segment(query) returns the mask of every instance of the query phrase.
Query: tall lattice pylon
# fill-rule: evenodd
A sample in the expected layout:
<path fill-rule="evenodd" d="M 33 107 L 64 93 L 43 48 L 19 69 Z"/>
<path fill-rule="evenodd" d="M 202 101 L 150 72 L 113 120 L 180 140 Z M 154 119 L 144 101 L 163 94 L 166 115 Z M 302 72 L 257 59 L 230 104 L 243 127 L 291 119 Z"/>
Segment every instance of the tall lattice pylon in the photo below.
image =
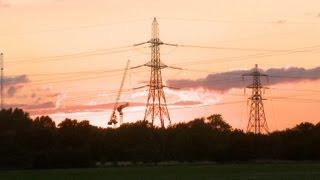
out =
<path fill-rule="evenodd" d="M 162 128 L 165 127 L 165 120 L 167 120 L 169 126 L 171 123 L 169 112 L 167 106 L 165 94 L 163 90 L 163 85 L 162 78 L 161 69 L 168 67 L 162 63 L 160 59 L 160 45 L 164 44 L 159 40 L 159 29 L 157 21 L 155 17 L 152 24 L 152 35 L 151 39 L 147 42 L 151 44 L 151 61 L 145 65 L 150 66 L 151 70 L 150 78 L 148 86 L 149 86 L 147 102 L 145 111 L 144 120 L 151 120 L 152 124 L 156 121 L 154 120 L 159 119 Z"/>
<path fill-rule="evenodd" d="M 169 68 L 181 70 L 182 68 L 165 65 L 160 58 L 160 45 L 177 46 L 179 45 L 175 44 L 167 43 L 162 42 L 159 38 L 159 30 L 158 23 L 155 17 L 152 24 L 152 32 L 150 40 L 142 43 L 135 44 L 134 46 L 139 46 L 145 44 L 150 44 L 151 52 L 151 59 L 148 63 L 138 66 L 129 68 L 132 69 L 138 68 L 144 66 L 150 67 L 151 71 L 150 78 L 149 82 L 147 86 L 149 88 L 148 92 L 148 96 L 146 105 L 144 117 L 144 121 L 151 121 L 153 126 L 155 122 L 158 119 L 162 128 L 164 128 L 166 125 L 171 126 L 171 121 L 167 105 L 165 94 L 163 90 L 164 87 L 172 88 L 174 87 L 169 87 L 164 85 L 162 81 L 162 77 L 161 70 L 165 68 Z M 144 87 L 146 86 L 141 86 Z"/>
<path fill-rule="evenodd" d="M 247 88 L 252 89 L 252 93 L 250 97 L 248 98 L 250 105 L 249 118 L 247 128 L 247 132 L 252 132 L 256 134 L 267 133 L 269 133 L 269 131 L 265 114 L 263 100 L 267 100 L 262 97 L 264 87 L 261 82 L 261 77 L 265 77 L 268 78 L 268 75 L 261 73 L 258 68 L 258 66 L 256 63 L 255 67 L 251 73 L 243 74 L 243 77 L 248 76 L 252 77 L 253 81 L 254 82 L 245 88 Z"/>

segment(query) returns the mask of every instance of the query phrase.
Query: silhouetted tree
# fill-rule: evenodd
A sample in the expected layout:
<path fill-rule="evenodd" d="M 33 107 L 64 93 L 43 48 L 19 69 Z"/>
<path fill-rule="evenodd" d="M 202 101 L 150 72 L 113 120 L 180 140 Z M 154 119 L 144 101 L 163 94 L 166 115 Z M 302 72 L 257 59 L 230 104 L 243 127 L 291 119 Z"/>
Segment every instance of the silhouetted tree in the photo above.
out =
<path fill-rule="evenodd" d="M 231 126 L 223 120 L 222 116 L 219 114 L 216 114 L 212 115 L 208 117 L 207 118 L 207 119 L 209 122 L 211 126 L 214 130 L 223 131 L 231 131 Z"/>
<path fill-rule="evenodd" d="M 259 134 L 245 133 L 241 130 L 233 129 L 218 113 L 205 118 L 197 118 L 189 122 L 176 124 L 165 129 L 154 127 L 149 123 L 145 121 L 124 124 L 118 128 L 100 128 L 90 125 L 88 121 L 82 121 L 66 119 L 57 125 L 49 116 L 36 117 L 33 121 L 29 116 L 29 114 L 20 109 L 0 110 L 0 168 L 64 168 L 87 167 L 93 166 L 95 162 L 106 162 L 129 161 L 133 162 L 188 161 L 242 161 L 263 159 L 276 160 L 320 160 L 320 124 L 302 123 L 292 128 L 281 131 L 276 131 L 269 134 Z"/>

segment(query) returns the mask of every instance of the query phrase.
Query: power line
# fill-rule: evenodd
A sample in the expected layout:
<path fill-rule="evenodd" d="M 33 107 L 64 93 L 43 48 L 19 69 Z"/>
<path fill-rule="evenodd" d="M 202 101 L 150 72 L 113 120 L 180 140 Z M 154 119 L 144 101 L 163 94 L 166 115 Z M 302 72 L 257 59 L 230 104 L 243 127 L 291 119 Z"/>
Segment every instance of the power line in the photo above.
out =
<path fill-rule="evenodd" d="M 42 80 L 27 82 L 23 84 L 25 84 L 37 85 L 46 84 L 52 84 L 68 82 L 78 81 L 85 80 L 97 79 L 104 78 L 108 78 L 104 75 L 93 75 L 95 76 L 90 75 L 88 76 L 81 77 L 77 76 L 72 76 L 71 78 L 67 79 L 56 80 L 56 78 L 46 79 L 42 79 Z M 112 76 L 107 76 L 110 77 Z M 22 84 L 24 83 L 20 83 Z"/>
<path fill-rule="evenodd" d="M 31 34 L 45 33 L 54 32 L 65 31 L 69 31 L 83 29 L 97 28 L 100 27 L 111 26 L 115 25 L 124 24 L 132 22 L 146 21 L 150 19 L 151 18 L 146 18 L 142 19 L 138 19 L 126 20 L 116 22 L 108 23 L 93 24 L 87 25 L 82 25 L 70 27 L 59 27 L 51 28 L 43 30 L 33 31 L 19 33 L 11 34 L 17 36 L 21 36 Z M 0 34 L 0 37 L 6 37 L 10 36 L 10 34 Z"/>
<path fill-rule="evenodd" d="M 168 106 L 170 109 L 181 109 L 196 108 L 208 107 L 212 106 L 227 105 L 233 104 L 237 104 L 242 103 L 247 101 L 240 100 L 242 101 L 233 101 L 223 102 L 217 103 L 207 104 L 203 104 L 187 106 L 182 106 L 174 105 L 179 107 L 172 107 L 172 105 Z"/>
<path fill-rule="evenodd" d="M 195 18 L 184 18 L 166 17 L 160 17 L 159 19 L 161 20 L 178 21 L 200 22 L 219 23 L 233 23 L 256 24 L 266 24 L 283 25 L 287 24 L 304 25 L 315 25 L 320 24 L 319 22 L 307 22 L 295 21 L 276 19 L 278 20 L 262 20 L 244 19 L 213 19 Z"/>
<path fill-rule="evenodd" d="M 273 100 L 282 101 L 282 100 L 285 101 L 295 102 L 302 103 L 320 103 L 320 100 L 318 99 L 310 99 L 294 98 L 289 98 L 284 97 L 280 98 L 273 98 Z"/>
<path fill-rule="evenodd" d="M 41 73 L 29 74 L 25 74 L 26 76 L 31 77 L 38 77 L 45 76 L 43 77 L 50 76 L 61 76 L 70 75 L 93 74 L 100 74 L 116 72 L 121 72 L 125 70 L 121 69 L 111 69 L 109 70 L 103 70 L 87 71 L 82 71 L 66 72 L 49 73 Z M 17 76 L 15 75 L 8 75 L 11 76 Z"/>
<path fill-rule="evenodd" d="M 234 62 L 260 58 L 276 56 L 283 55 L 293 54 L 298 53 L 302 53 L 311 52 L 319 49 L 320 47 L 320 45 L 314 45 L 316 46 L 311 46 L 293 49 L 285 52 L 262 53 L 258 53 L 240 56 L 225 57 L 207 60 L 189 61 L 190 62 L 176 63 L 172 65 L 177 65 L 188 66 L 198 64 L 196 65 L 202 64 L 206 64 L 225 63 Z"/>
<path fill-rule="evenodd" d="M 269 89 L 279 90 L 286 91 L 292 91 L 307 92 L 311 92 L 320 93 L 320 90 L 312 89 L 295 89 L 281 88 L 275 88 L 269 87 Z"/>
<path fill-rule="evenodd" d="M 6 63 L 34 63 L 54 61 L 58 61 L 79 58 L 93 56 L 97 56 L 101 55 L 119 53 L 126 52 L 141 48 L 148 48 L 146 47 L 137 47 L 137 45 L 127 45 L 129 46 L 125 46 L 95 50 L 86 51 L 75 53 L 66 54 L 53 56 L 48 56 L 33 58 L 11 58 L 7 60 L 10 60 Z M 250 51 L 269 52 L 269 53 L 262 53 L 242 56 L 230 57 L 216 59 L 219 60 L 239 58 L 255 58 L 273 56 L 278 54 L 269 54 L 271 52 L 275 53 L 279 53 L 280 56 L 283 53 L 289 53 L 287 54 L 296 53 L 300 53 L 313 51 L 319 49 L 320 45 L 313 46 L 300 48 L 289 50 L 277 50 L 265 49 L 243 48 L 226 47 L 210 46 L 190 45 L 176 44 L 169 44 L 171 45 L 179 47 L 203 48 L 210 49 L 234 50 L 241 51 Z M 19 60 L 14 60 L 16 59 L 21 59 Z"/>
<path fill-rule="evenodd" d="M 291 50 L 283 50 L 267 49 L 262 49 L 248 48 L 244 48 L 228 47 L 211 46 L 194 45 L 182 44 L 177 44 L 178 47 L 193 48 L 208 49 L 225 50 L 243 51 L 249 51 L 266 52 L 287 52 Z"/>
<path fill-rule="evenodd" d="M 124 47 L 112 48 L 104 49 L 89 51 L 83 51 L 83 52 L 67 54 L 54 56 L 50 56 L 34 58 L 19 60 L 14 60 L 6 62 L 8 63 L 14 63 L 37 63 L 55 61 L 69 60 L 71 59 L 80 58 L 92 56 L 97 56 L 109 54 L 121 53 L 131 51 L 135 49 L 142 48 L 146 48 L 144 47 L 140 47 L 126 46 L 122 46 Z"/>
<path fill-rule="evenodd" d="M 280 78 L 284 79 L 282 78 L 289 79 L 320 79 L 320 76 L 291 76 L 277 75 L 270 75 L 270 77 L 275 78 Z"/>
<path fill-rule="evenodd" d="M 33 81 L 30 81 L 19 83 L 20 84 L 40 85 L 45 84 L 54 84 L 68 82 L 77 81 L 94 79 L 107 78 L 113 78 L 113 77 L 121 75 L 121 71 L 122 73 L 123 69 L 113 69 L 115 70 L 97 71 L 98 72 L 92 71 L 88 71 L 89 72 L 94 73 L 96 74 L 84 74 L 84 72 L 87 72 L 87 71 L 71 72 L 69 73 L 61 73 L 41 74 L 31 74 L 31 76 L 43 76 L 41 75 L 47 76 L 64 75 L 68 75 L 68 77 L 64 77 L 64 78 L 60 80 L 56 80 L 58 79 L 54 77 L 52 78 L 46 78 Z M 109 72 L 117 72 L 117 74 L 114 74 L 106 76 L 107 73 L 111 73 Z"/>

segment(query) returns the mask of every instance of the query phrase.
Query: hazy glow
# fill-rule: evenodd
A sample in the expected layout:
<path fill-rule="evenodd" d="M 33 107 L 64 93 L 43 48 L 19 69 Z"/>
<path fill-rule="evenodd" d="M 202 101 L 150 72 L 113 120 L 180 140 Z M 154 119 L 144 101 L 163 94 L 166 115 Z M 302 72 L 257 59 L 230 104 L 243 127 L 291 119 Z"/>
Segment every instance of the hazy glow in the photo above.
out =
<path fill-rule="evenodd" d="M 30 74 L 40 74 L 88 71 L 99 71 L 123 68 L 128 58 L 133 66 L 145 63 L 150 59 L 149 51 L 144 48 L 126 52 L 84 57 L 48 61 L 47 57 L 129 45 L 149 40 L 152 18 L 157 16 L 160 26 L 160 37 L 164 42 L 231 47 L 270 49 L 293 49 L 318 45 L 320 26 L 319 8 L 320 0 L 259 0 L 228 1 L 224 0 L 172 1 L 168 0 L 157 1 L 139 0 L 134 1 L 114 0 L 103 1 L 99 0 L 84 1 L 74 0 L 0 0 L 0 51 L 5 52 L 5 74 L 10 75 L 29 74 L 30 82 L 19 88 L 14 96 L 5 100 L 10 104 L 30 104 L 49 107 L 52 117 L 59 121 L 67 117 L 82 119 L 90 119 L 93 125 L 105 126 L 110 114 L 110 105 L 106 105 L 113 102 L 121 79 L 122 72 L 112 72 L 103 74 L 89 73 L 49 76 Z M 255 54 L 259 52 L 251 52 L 203 49 L 163 47 L 161 57 L 165 64 L 203 71 L 189 71 L 163 70 L 163 79 L 192 79 L 203 78 L 211 72 L 220 72 L 238 69 L 250 69 L 257 62 L 262 68 L 281 67 L 300 67 L 311 68 L 319 66 L 320 49 L 306 53 L 297 53 L 255 58 L 239 59 L 229 58 Z M 226 120 L 236 128 L 244 128 L 246 124 L 246 103 L 222 104 L 233 101 L 247 101 L 242 89 L 234 89 L 224 94 L 200 90 L 188 91 L 166 90 L 171 115 L 173 122 L 189 121 L 193 118 L 221 112 Z M 271 129 L 281 129 L 292 126 L 301 121 L 318 122 L 319 113 L 317 101 L 270 100 L 265 102 L 268 122 Z M 148 80 L 149 72 L 147 68 L 130 71 L 125 86 L 127 90 L 122 97 L 122 101 L 145 103 L 147 91 L 142 90 L 128 90 L 142 85 Z M 314 92 L 267 90 L 266 97 L 289 96 L 308 99 L 320 99 L 320 93 Z M 320 81 L 311 81 L 291 84 L 282 84 L 275 87 L 285 89 L 320 89 Z M 125 109 L 125 121 L 129 122 L 143 118 L 143 105 Z M 106 104 L 103 111 L 99 104 Z M 60 112 L 62 108 L 72 112 Z M 180 106 L 173 103 L 188 103 Z"/>

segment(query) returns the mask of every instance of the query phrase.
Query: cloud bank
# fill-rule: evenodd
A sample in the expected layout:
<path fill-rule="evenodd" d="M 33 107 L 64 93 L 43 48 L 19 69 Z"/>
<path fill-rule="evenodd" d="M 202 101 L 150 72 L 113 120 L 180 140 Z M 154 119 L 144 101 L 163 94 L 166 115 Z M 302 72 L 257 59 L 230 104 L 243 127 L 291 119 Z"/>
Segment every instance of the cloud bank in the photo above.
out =
<path fill-rule="evenodd" d="M 224 92 L 229 90 L 233 88 L 243 88 L 249 84 L 251 79 L 247 77 L 244 82 L 241 75 L 252 72 L 252 70 L 234 70 L 236 71 L 231 71 L 213 74 L 209 74 L 207 77 L 199 79 L 194 80 L 186 79 L 181 79 L 167 80 L 167 85 L 179 88 L 192 89 L 196 89 L 203 88 L 201 89 L 211 90 L 219 92 Z M 284 83 L 291 83 L 309 80 L 320 80 L 320 67 L 309 69 L 294 67 L 290 68 L 273 68 L 265 70 L 260 70 L 261 72 L 270 76 L 270 79 L 267 84 L 272 85 Z M 266 78 L 261 80 L 266 83 Z"/>

